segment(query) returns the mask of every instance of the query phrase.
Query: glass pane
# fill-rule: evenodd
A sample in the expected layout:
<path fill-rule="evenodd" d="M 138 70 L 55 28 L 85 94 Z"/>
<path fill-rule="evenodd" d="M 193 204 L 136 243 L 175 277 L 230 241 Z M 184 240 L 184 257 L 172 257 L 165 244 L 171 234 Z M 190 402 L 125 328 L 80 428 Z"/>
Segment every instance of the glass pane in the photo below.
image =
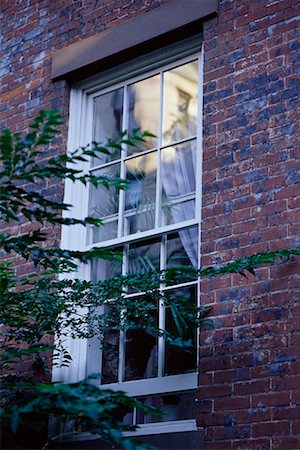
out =
<path fill-rule="evenodd" d="M 155 407 L 160 410 L 163 414 L 161 417 L 151 414 L 146 415 L 142 412 L 137 410 L 137 424 L 141 424 L 158 422 L 162 422 L 180 420 L 195 418 L 196 411 L 195 404 L 195 393 L 193 390 L 192 392 L 168 394 L 164 395 L 149 397 L 139 400 L 147 406 Z"/>
<path fill-rule="evenodd" d="M 126 381 L 150 378 L 157 377 L 157 341 L 156 337 L 142 330 L 131 330 L 126 333 L 125 372 L 125 379 Z"/>
<path fill-rule="evenodd" d="M 157 75 L 136 83 L 129 86 L 128 90 L 129 102 L 129 118 L 128 131 L 131 132 L 134 128 L 139 128 L 143 131 L 148 131 L 158 137 L 159 123 L 160 87 L 160 79 L 159 75 Z M 128 154 L 138 152 L 149 148 L 153 148 L 157 146 L 157 138 L 148 138 L 146 143 L 138 143 L 135 148 L 128 148 Z"/>
<path fill-rule="evenodd" d="M 164 203 L 162 206 L 163 212 L 162 210 L 163 215 L 162 220 L 162 225 L 168 225 L 187 220 L 193 219 L 195 216 L 195 199 L 185 202 L 173 204 L 169 203 Z"/>
<path fill-rule="evenodd" d="M 102 363 L 101 384 L 114 383 L 118 381 L 118 375 L 119 353 L 119 333 L 113 330 L 104 333 L 103 343 L 102 350 Z"/>
<path fill-rule="evenodd" d="M 180 338 L 190 345 L 187 350 L 182 347 L 177 345 L 172 345 L 166 342 L 165 365 L 165 375 L 177 374 L 196 370 L 196 332 L 195 327 L 188 323 L 187 319 L 182 317 L 180 313 L 180 306 L 178 307 L 173 303 L 166 307 L 166 331 L 172 334 L 174 338 Z M 170 291 L 169 290 L 167 295 L 177 303 L 180 303 L 182 299 L 189 300 L 192 304 L 196 304 L 197 296 L 196 298 L 197 290 L 196 286 L 189 286 Z"/>
<path fill-rule="evenodd" d="M 125 381 L 157 377 L 157 337 L 151 333 L 151 328 L 157 328 L 158 322 L 158 300 L 148 295 L 137 298 L 128 297 L 128 307 L 124 317 L 124 321 L 132 329 L 126 330 L 125 351 Z"/>
<path fill-rule="evenodd" d="M 106 142 L 107 138 L 117 139 L 119 137 L 119 133 L 122 129 L 123 103 L 123 88 L 121 88 L 95 98 L 94 101 L 94 129 L 93 140 L 102 144 Z M 112 160 L 120 158 L 120 150 L 116 149 L 112 149 L 112 155 L 100 154 L 98 158 L 92 158 L 92 166 L 103 164 Z"/>
<path fill-rule="evenodd" d="M 117 220 L 113 220 L 115 221 L 110 221 L 101 225 L 101 226 L 97 227 L 93 226 L 89 226 L 88 235 L 88 244 L 93 244 L 98 242 L 102 242 L 108 240 L 113 239 L 117 237 L 118 228 L 118 224 Z"/>
<path fill-rule="evenodd" d="M 196 143 L 194 140 L 183 144 L 166 148 L 162 150 L 162 163 L 161 167 L 162 175 L 162 211 L 163 209 L 162 225 L 164 225 L 181 222 L 195 217 L 195 211 L 194 200 L 189 201 L 195 194 L 196 183 L 195 182 L 195 165 Z"/>
<path fill-rule="evenodd" d="M 184 195 L 195 192 L 196 152 L 196 141 L 194 140 L 182 144 L 166 148 L 162 150 L 162 170 L 163 192 L 164 195 L 170 197 L 171 199 L 178 198 Z"/>
<path fill-rule="evenodd" d="M 129 249 L 128 264 L 128 273 L 131 274 L 142 273 L 146 273 L 149 271 L 159 270 L 160 264 L 159 255 L 160 257 L 160 240 L 156 239 L 155 240 L 144 240 L 140 243 L 132 244 Z"/>
<path fill-rule="evenodd" d="M 132 410 L 128 411 L 130 412 L 125 413 L 124 417 L 123 418 L 123 423 L 126 425 L 133 425 L 134 423 L 134 411 Z"/>
<path fill-rule="evenodd" d="M 156 172 L 157 162 L 156 153 L 157 152 L 131 159 L 126 161 L 126 166 L 127 178 L 130 182 L 128 188 L 125 192 L 125 214 L 126 220 L 124 234 L 130 234 L 154 228 L 155 224 L 155 209 L 156 187 Z"/>
<path fill-rule="evenodd" d="M 106 280 L 121 275 L 122 267 L 122 262 L 119 260 L 114 260 L 110 261 L 99 259 L 93 259 L 91 263 L 91 279 L 92 283 L 96 283 L 100 281 Z M 118 248 L 116 251 L 120 251 Z"/>
<path fill-rule="evenodd" d="M 184 266 L 185 269 L 191 267 L 198 268 L 198 226 L 195 227 L 187 228 L 171 233 L 167 235 L 166 258 L 166 268 L 169 269 L 173 267 Z M 184 271 L 181 275 L 178 274 L 171 279 L 167 284 L 171 284 L 183 282 L 195 279 L 195 275 Z"/>
<path fill-rule="evenodd" d="M 90 187 L 89 204 L 89 215 L 96 218 L 104 218 L 112 215 L 118 213 L 119 199 L 119 190 L 113 186 L 108 189 L 101 185 L 97 189 L 93 186 Z M 93 172 L 93 175 L 100 176 L 116 178 L 120 177 L 120 163 L 114 164 Z"/>
<path fill-rule="evenodd" d="M 101 383 L 104 384 L 118 382 L 119 347 L 119 334 L 117 331 L 108 329 L 104 334 L 101 347 L 102 353 L 102 364 Z M 97 283 L 99 281 L 107 280 L 120 275 L 122 270 L 122 262 L 118 260 L 108 261 L 97 259 L 92 260 L 91 269 L 91 279 L 93 283 Z M 109 306 L 105 306 L 105 313 L 108 314 L 110 310 Z M 98 352 L 93 355 L 89 357 L 99 358 Z M 114 249 L 119 252 L 120 248 Z M 107 324 L 107 328 L 109 328 L 109 324 Z"/>
<path fill-rule="evenodd" d="M 163 111 L 163 144 L 166 145 L 172 142 L 178 141 L 196 135 L 197 131 L 198 92 L 198 62 L 197 60 L 168 71 L 164 73 L 164 88 Z"/>

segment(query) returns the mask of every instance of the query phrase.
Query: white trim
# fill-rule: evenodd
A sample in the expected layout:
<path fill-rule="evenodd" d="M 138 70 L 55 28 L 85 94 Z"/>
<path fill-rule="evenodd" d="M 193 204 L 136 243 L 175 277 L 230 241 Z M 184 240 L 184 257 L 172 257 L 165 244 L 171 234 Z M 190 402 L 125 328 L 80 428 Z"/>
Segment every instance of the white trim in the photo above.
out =
<path fill-rule="evenodd" d="M 122 434 L 126 437 L 131 437 L 138 436 L 159 434 L 166 433 L 172 433 L 193 431 L 197 431 L 197 425 L 195 419 L 186 419 L 182 420 L 163 422 L 159 422 L 139 425 L 139 427 L 136 431 L 130 432 L 125 432 Z"/>
<path fill-rule="evenodd" d="M 104 384 L 99 386 L 102 389 L 110 389 L 114 391 L 120 390 L 126 392 L 130 396 L 142 396 L 163 393 L 171 393 L 171 392 L 192 390 L 197 388 L 197 384 L 198 376 L 197 372 L 192 372 L 183 374 L 166 376 L 153 378 L 130 381 L 119 383 Z M 146 391 L 145 388 L 145 383 L 146 385 Z"/>
<path fill-rule="evenodd" d="M 89 250 L 93 248 L 114 247 L 120 246 L 135 241 L 137 242 L 144 239 L 153 237 L 158 236 L 158 237 L 166 233 L 186 228 L 195 225 L 199 225 L 199 220 L 194 218 L 181 223 L 179 222 L 174 224 L 168 225 L 163 226 L 158 228 L 154 228 L 150 230 L 140 232 L 135 234 L 123 236 L 118 239 L 113 239 L 102 242 L 98 242 L 91 244 L 85 246 L 84 250 Z"/>
<path fill-rule="evenodd" d="M 159 132 L 157 149 L 150 149 L 135 155 L 125 157 L 123 150 L 120 159 L 97 167 L 89 168 L 86 162 L 77 166 L 86 173 L 99 169 L 119 161 L 124 172 L 126 160 L 156 151 L 159 159 L 161 149 L 167 147 L 197 139 L 198 150 L 196 157 L 196 194 L 191 194 L 192 198 L 196 198 L 195 206 L 196 206 L 195 218 L 184 222 L 161 226 L 159 222 L 161 203 L 161 180 L 156 186 L 156 213 L 155 228 L 150 230 L 130 235 L 121 236 L 123 225 L 119 219 L 118 238 L 87 245 L 85 238 L 86 234 L 81 226 L 63 227 L 62 232 L 62 248 L 86 250 L 96 247 L 120 246 L 152 237 L 159 237 L 166 233 L 179 230 L 199 224 L 201 208 L 201 181 L 202 161 L 202 78 L 203 52 L 190 53 L 183 58 L 172 57 L 170 61 L 161 68 L 157 67 L 148 71 L 140 67 L 129 80 L 127 71 L 125 82 L 125 75 L 106 81 L 100 90 L 101 77 L 90 79 L 78 84 L 71 90 L 70 109 L 70 120 L 68 142 L 68 152 L 85 145 L 93 140 L 93 102 L 95 97 L 106 93 L 121 86 L 125 88 L 124 102 L 128 101 L 126 92 L 128 85 L 147 78 L 156 74 L 161 74 L 160 109 Z M 163 91 L 163 75 L 165 71 L 198 59 L 199 74 L 198 95 L 198 125 L 197 136 L 193 136 L 168 145 L 162 145 Z M 161 354 L 159 366 L 159 377 L 150 379 L 145 379 L 101 385 L 101 389 L 123 390 L 132 396 L 141 396 L 197 389 L 197 372 L 166 376 L 162 376 L 164 368 L 163 354 L 164 342 L 160 339 Z M 88 344 L 87 340 L 74 340 L 70 338 L 67 345 L 73 360 L 68 368 L 54 369 L 52 378 L 56 381 L 77 381 L 86 377 Z M 75 205 L 67 215 L 82 218 L 88 214 L 88 188 L 66 183 L 65 196 L 65 202 Z M 89 266 L 85 265 L 79 267 L 76 277 L 89 279 Z M 124 362 L 119 365 L 119 380 L 123 379 Z M 124 217 L 124 199 L 120 203 L 119 216 Z M 128 120 L 125 107 L 123 114 L 123 129 Z M 169 422 L 176 428 L 179 422 L 189 423 L 186 421 Z M 173 289 L 182 285 L 163 287 L 163 289 Z M 157 177 L 159 177 L 161 162 L 157 167 Z M 197 284 L 194 282 L 181 284 L 184 286 Z M 124 344 L 121 338 L 120 343 L 120 352 Z M 161 314 L 161 323 L 165 318 Z M 124 197 L 124 191 L 120 195 Z"/>

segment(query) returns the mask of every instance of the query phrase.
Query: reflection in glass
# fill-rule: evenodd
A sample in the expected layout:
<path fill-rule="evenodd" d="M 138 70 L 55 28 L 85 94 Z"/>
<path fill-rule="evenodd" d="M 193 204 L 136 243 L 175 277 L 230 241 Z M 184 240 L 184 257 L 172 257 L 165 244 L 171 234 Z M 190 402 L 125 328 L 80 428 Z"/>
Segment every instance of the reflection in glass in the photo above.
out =
<path fill-rule="evenodd" d="M 136 329 L 134 330 L 130 330 L 126 332 L 126 340 L 125 344 L 126 348 L 125 353 L 125 379 L 126 381 L 150 378 L 157 376 L 157 338 L 142 330 Z"/>
<path fill-rule="evenodd" d="M 181 222 L 195 217 L 195 206 L 194 199 L 188 200 L 195 195 L 195 190 L 196 186 L 195 179 L 195 156 L 196 152 L 195 141 L 193 140 L 183 144 L 166 148 L 162 150 L 162 213 L 163 211 L 162 224 L 164 225 Z"/>
<path fill-rule="evenodd" d="M 151 378 L 157 376 L 157 338 L 149 332 L 150 328 L 157 328 L 158 324 L 158 301 L 150 295 L 146 295 L 138 297 L 128 297 L 126 311 L 124 317 L 124 324 L 130 328 L 126 331 L 125 348 L 125 381 L 147 378 Z M 148 331 L 143 331 L 146 326 Z"/>
<path fill-rule="evenodd" d="M 163 213 L 162 221 L 162 225 L 168 225 L 187 220 L 193 219 L 195 216 L 195 200 L 193 199 L 186 202 L 176 203 L 174 204 L 165 202 L 162 206 L 162 215 Z"/>
<path fill-rule="evenodd" d="M 198 60 L 170 70 L 164 73 L 163 120 L 163 145 L 178 141 L 196 135 L 197 122 L 198 84 Z"/>
<path fill-rule="evenodd" d="M 123 88 L 121 88 L 95 98 L 94 101 L 94 129 L 93 140 L 101 144 L 105 143 L 108 138 L 116 139 L 119 137 L 119 133 L 122 129 L 123 103 Z M 100 154 L 98 158 L 92 158 L 92 167 L 120 158 L 120 150 L 116 149 L 112 149 L 112 155 Z"/>
<path fill-rule="evenodd" d="M 198 264 L 198 227 L 191 227 L 180 230 L 167 235 L 167 252 L 166 259 L 167 257 L 166 266 L 167 269 L 172 267 L 181 266 L 192 266 L 197 268 Z"/>
<path fill-rule="evenodd" d="M 101 185 L 97 189 L 93 186 L 90 187 L 89 204 L 89 215 L 96 218 L 104 218 L 112 215 L 117 213 L 118 211 L 119 193 L 118 189 L 112 186 L 108 189 Z M 120 176 L 120 164 L 118 163 L 106 167 L 93 172 L 93 175 L 98 176 L 117 178 Z"/>
<path fill-rule="evenodd" d="M 114 260 L 93 259 L 91 263 L 91 279 L 92 283 L 96 283 L 100 281 L 106 280 L 121 275 L 122 265 L 121 261 L 116 259 Z M 120 249 L 114 249 L 118 252 L 120 252 Z"/>
<path fill-rule="evenodd" d="M 160 80 L 159 75 L 157 75 L 130 85 L 128 89 L 129 95 L 129 118 L 128 129 L 130 133 L 134 128 L 139 128 L 143 131 L 148 131 L 157 136 L 159 127 L 159 114 Z M 136 148 L 128 148 L 128 154 L 135 153 L 150 148 L 154 148 L 157 144 L 157 138 L 148 138 L 146 143 L 138 143 Z"/>
<path fill-rule="evenodd" d="M 145 240 L 140 243 L 131 244 L 129 248 L 128 267 L 128 274 L 145 273 L 151 271 L 159 270 L 160 264 L 159 260 L 160 250 L 160 242 L 159 238 L 154 240 Z"/>
<path fill-rule="evenodd" d="M 125 215 L 126 219 L 124 234 L 130 234 L 154 228 L 155 222 L 155 209 L 156 187 L 156 171 L 157 163 L 156 152 L 130 159 L 126 161 L 126 166 L 127 180 L 130 182 L 128 188 L 125 192 Z"/>
<path fill-rule="evenodd" d="M 181 318 L 179 308 L 171 303 L 166 308 L 166 331 L 171 333 L 175 337 L 179 337 L 190 344 L 188 351 L 179 346 L 166 343 L 165 364 L 165 375 L 170 375 L 188 372 L 196 370 L 196 332 L 195 327 L 184 319 Z M 181 287 L 168 292 L 168 296 L 177 302 L 182 299 L 189 300 L 192 304 L 196 305 L 196 286 Z"/>
<path fill-rule="evenodd" d="M 117 236 L 118 228 L 118 224 L 117 220 L 113 220 L 108 222 L 107 222 L 98 227 L 93 226 L 89 226 L 88 237 L 88 244 L 92 244 L 116 238 Z"/>
<path fill-rule="evenodd" d="M 102 363 L 101 380 L 101 384 L 114 383 L 118 381 L 118 375 L 119 353 L 119 333 L 113 330 L 104 332 L 104 337 L 102 343 Z"/>
<path fill-rule="evenodd" d="M 113 383 L 118 381 L 119 348 L 119 334 L 117 331 L 108 329 L 104 332 L 101 344 L 102 356 L 101 384 Z M 122 268 L 122 264 L 120 260 L 111 260 L 93 259 L 91 263 L 91 279 L 92 283 L 96 283 L 100 281 L 107 280 L 121 275 Z M 105 306 L 105 313 L 108 314 L 110 310 L 109 306 Z M 120 248 L 113 249 L 120 253 Z M 93 354 L 88 357 L 91 358 Z M 96 357 L 98 357 L 97 353 Z"/>
<path fill-rule="evenodd" d="M 164 414 L 160 417 L 153 414 L 145 414 L 137 409 L 137 424 L 141 424 L 159 422 L 165 422 L 179 420 L 190 419 L 195 418 L 195 394 L 194 390 L 189 392 L 168 394 L 157 396 L 147 397 L 143 399 L 138 399 L 147 406 L 155 407 Z"/>

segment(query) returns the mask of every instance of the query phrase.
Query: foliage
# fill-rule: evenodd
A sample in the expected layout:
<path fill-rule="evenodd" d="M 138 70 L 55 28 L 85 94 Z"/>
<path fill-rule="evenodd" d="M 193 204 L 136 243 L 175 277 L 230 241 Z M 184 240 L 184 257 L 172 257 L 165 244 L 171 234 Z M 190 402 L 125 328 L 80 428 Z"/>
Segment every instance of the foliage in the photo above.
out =
<path fill-rule="evenodd" d="M 18 443 L 22 437 L 23 444 L 31 445 L 30 436 L 34 435 L 34 443 L 41 447 L 45 442 L 45 436 L 41 433 L 48 421 L 50 412 L 51 427 L 54 438 L 46 442 L 45 448 L 59 437 L 61 430 L 63 435 L 67 434 L 66 429 L 82 431 L 86 430 L 96 434 L 98 438 L 115 446 L 117 445 L 127 450 L 145 448 L 137 442 L 123 438 L 122 432 L 131 430 L 136 427 L 122 425 L 121 419 L 123 414 L 135 407 L 141 409 L 146 413 L 151 412 L 158 415 L 158 411 L 144 405 L 120 391 L 101 390 L 93 385 L 87 380 L 76 383 L 67 384 L 55 383 L 36 383 L 33 387 L 32 383 L 20 385 L 21 398 L 16 398 L 19 393 L 15 392 L 14 403 L 10 408 L 10 430 L 5 430 L 11 443 Z M 55 422 L 55 418 L 59 418 L 59 422 Z M 71 431 L 70 435 L 77 434 Z M 6 388 L 10 387 L 8 382 Z"/>
<path fill-rule="evenodd" d="M 255 269 L 263 265 L 284 262 L 293 256 L 300 254 L 300 248 L 259 254 L 242 258 L 221 266 L 196 269 L 182 266 L 162 271 L 149 271 L 126 276 L 120 276 L 96 284 L 78 279 L 57 279 L 55 274 L 76 269 L 76 260 L 85 262 L 93 258 L 119 259 L 120 255 L 112 250 L 94 248 L 86 253 L 46 246 L 49 235 L 44 231 L 48 228 L 63 225 L 101 226 L 101 220 L 89 217 L 82 220 L 64 217 L 61 213 L 69 211 L 71 207 L 60 200 L 46 198 L 43 193 L 45 181 L 64 180 L 108 188 L 126 189 L 126 182 L 122 179 L 91 175 L 78 170 L 76 163 L 83 162 L 102 153 L 106 154 L 125 145 L 133 146 L 147 138 L 150 133 L 133 130 L 131 137 L 122 132 L 117 141 L 108 140 L 103 146 L 94 142 L 89 146 L 81 148 L 68 155 L 63 154 L 51 155 L 51 149 L 59 132 L 56 127 L 62 123 L 58 111 L 41 111 L 30 127 L 30 132 L 24 136 L 4 129 L 0 137 L 1 170 L 0 213 L 3 224 L 20 225 L 21 235 L 0 234 L 0 251 L 9 257 L 20 255 L 39 269 L 39 275 L 16 276 L 12 264 L 7 262 L 0 265 L 0 280 L 2 327 L 3 350 L 1 354 L 3 386 L 3 408 L 2 412 L 8 445 L 29 445 L 26 439 L 34 432 L 35 439 L 40 432 L 40 443 L 44 438 L 45 428 L 50 412 L 66 423 L 74 423 L 76 429 L 87 429 L 98 434 L 104 439 L 128 450 L 140 446 L 122 438 L 122 431 L 127 430 L 117 413 L 134 407 L 143 408 L 146 413 L 145 407 L 122 393 L 98 389 L 87 380 L 73 384 L 50 383 L 48 370 L 49 351 L 53 351 L 57 364 L 68 365 L 71 357 L 64 348 L 64 340 L 71 333 L 72 337 L 85 338 L 103 335 L 106 330 L 142 330 L 152 335 L 163 336 L 169 344 L 182 346 L 188 350 L 191 334 L 200 325 L 211 323 L 206 319 L 207 308 L 198 308 L 181 298 L 173 300 L 160 290 L 161 283 L 170 285 L 205 277 L 212 277 L 235 273 L 245 276 L 249 273 L 255 276 Z M 158 328 L 156 322 L 156 308 L 162 299 L 173 315 L 175 329 L 167 332 Z M 22 225 L 28 221 L 34 223 L 34 231 L 22 232 Z M 139 301 L 123 292 L 140 292 Z M 59 339 L 53 341 L 55 334 Z"/>
<path fill-rule="evenodd" d="M 150 133 L 142 133 L 137 129 L 128 137 L 122 132 L 117 141 L 108 140 L 104 146 L 94 142 L 89 146 L 80 148 L 68 155 L 62 154 L 51 156 L 51 150 L 59 131 L 56 127 L 62 123 L 59 112 L 43 110 L 30 126 L 30 132 L 23 136 L 5 129 L 0 136 L 0 181 L 1 185 L 0 198 L 1 221 L 10 225 L 20 225 L 21 234 L 1 233 L 0 238 L 0 247 L 2 255 L 22 257 L 37 267 L 39 275 L 16 276 L 11 262 L 0 264 L 0 282 L 3 343 L 1 355 L 2 363 L 2 423 L 4 431 L 4 445 L 10 448 L 40 446 L 45 439 L 49 413 L 56 414 L 64 421 L 76 420 L 76 427 L 84 427 L 99 434 L 102 438 L 128 449 L 136 447 L 133 442 L 121 439 L 122 431 L 127 429 L 115 410 L 138 407 L 147 412 L 147 408 L 122 393 L 98 389 L 86 381 L 74 384 L 63 384 L 50 383 L 47 364 L 50 355 L 45 353 L 58 347 L 53 342 L 54 334 L 59 335 L 61 344 L 65 336 L 60 331 L 67 325 L 77 337 L 88 337 L 89 333 L 77 307 L 90 305 L 94 290 L 93 286 L 80 280 L 71 281 L 67 279 L 58 281 L 53 274 L 76 269 L 75 259 L 85 262 L 93 257 L 110 259 L 120 257 L 116 252 L 95 248 L 88 252 L 77 252 L 46 246 L 50 235 L 45 232 L 46 228 L 64 225 L 101 226 L 101 220 L 90 217 L 81 220 L 63 217 L 61 213 L 70 209 L 71 205 L 45 197 L 43 190 L 47 181 L 66 180 L 96 186 L 126 188 L 126 182 L 122 179 L 86 174 L 77 168 L 76 163 L 111 151 L 124 145 L 133 146 L 140 141 L 144 141 Z M 62 363 L 67 365 L 71 358 L 61 345 L 60 349 L 63 354 Z M 23 232 L 22 223 L 34 222 L 33 231 Z"/>
<path fill-rule="evenodd" d="M 45 181 L 55 179 L 81 183 L 85 185 L 89 183 L 96 187 L 103 186 L 108 189 L 113 185 L 118 189 L 126 188 L 126 181 L 119 178 L 88 174 L 77 168 L 76 162 L 87 162 L 90 157 L 96 158 L 101 154 L 109 154 L 115 148 L 121 149 L 123 145 L 134 146 L 139 142 L 145 140 L 152 133 L 145 132 L 141 133 L 136 128 L 128 138 L 125 132 L 120 133 L 119 139 L 115 141 L 108 139 L 104 145 L 100 145 L 94 142 L 90 145 L 78 149 L 67 155 L 63 153 L 45 158 L 45 148 L 53 144 L 55 136 L 60 133 L 56 127 L 62 123 L 60 113 L 55 110 L 42 110 L 30 126 L 31 131 L 24 136 L 19 133 L 13 133 L 5 128 L 0 135 L 0 155 L 2 163 L 0 173 L 1 186 L 0 197 L 0 216 L 2 221 L 22 223 L 26 220 L 40 225 L 39 229 L 17 236 L 12 236 L 7 233 L 1 235 L 0 245 L 8 253 L 14 251 L 27 260 L 31 260 L 34 264 L 59 269 L 67 266 L 74 267 L 73 257 L 83 261 L 96 257 L 103 258 L 109 258 L 113 255 L 106 250 L 95 248 L 88 252 L 72 252 L 66 249 L 54 248 L 47 248 L 37 245 L 46 241 L 48 237 L 42 230 L 42 226 L 46 223 L 54 225 L 101 225 L 101 220 L 93 217 L 87 217 L 82 220 L 76 218 L 62 217 L 61 212 L 70 210 L 72 205 L 46 198 L 41 192 L 44 188 Z"/>

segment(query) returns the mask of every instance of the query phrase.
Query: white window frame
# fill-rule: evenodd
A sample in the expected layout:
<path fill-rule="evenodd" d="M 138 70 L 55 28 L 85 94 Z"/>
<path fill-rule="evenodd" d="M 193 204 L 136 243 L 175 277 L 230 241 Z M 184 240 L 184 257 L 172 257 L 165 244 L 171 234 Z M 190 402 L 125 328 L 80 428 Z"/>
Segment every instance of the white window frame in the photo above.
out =
<path fill-rule="evenodd" d="M 162 68 L 159 72 L 157 68 L 133 67 L 133 76 L 120 75 L 119 80 L 108 76 L 93 77 L 72 87 L 70 98 L 70 115 L 68 141 L 68 152 L 93 141 L 93 98 L 122 86 L 126 83 L 130 84 L 144 78 L 189 62 L 199 57 L 198 121 L 196 141 L 197 145 L 196 184 L 195 207 L 196 214 L 194 219 L 179 223 L 157 227 L 153 229 L 126 236 L 122 236 L 108 241 L 86 245 L 86 229 L 79 225 L 70 227 L 62 226 L 61 248 L 85 251 L 95 247 L 103 247 L 114 246 L 161 235 L 165 233 L 177 230 L 194 225 L 198 225 L 199 235 L 199 254 L 201 241 L 202 157 L 202 129 L 203 77 L 203 47 L 200 51 L 198 43 L 197 52 L 192 47 L 188 50 L 184 49 L 184 55 L 172 55 L 171 62 L 161 63 Z M 105 389 L 122 390 L 126 392 L 131 396 L 143 396 L 192 390 L 197 388 L 198 373 L 196 372 L 166 376 L 160 376 L 151 379 L 119 382 L 100 386 Z M 72 361 L 69 367 L 53 367 L 53 381 L 75 382 L 85 378 L 88 374 L 87 369 L 88 340 L 69 338 L 66 346 L 72 357 Z M 65 217 L 71 216 L 83 219 L 88 215 L 88 189 L 78 184 L 74 184 L 68 180 L 65 187 L 65 202 L 74 205 L 70 211 L 66 213 Z M 69 275 L 72 278 L 90 279 L 90 266 L 86 264 L 80 264 L 77 272 Z M 172 422 L 171 427 L 180 428 L 180 431 L 195 429 L 195 421 L 187 420 Z M 158 424 L 145 424 L 147 430 L 161 430 L 153 433 L 163 432 L 163 429 L 170 429 L 170 422 L 162 422 Z M 88 173 L 91 165 L 82 162 L 79 168 Z M 198 304 L 200 304 L 200 290 L 198 281 Z M 187 286 L 191 283 L 183 283 L 182 286 Z M 200 363 L 197 356 L 197 368 Z M 158 224 L 156 212 L 156 225 Z M 166 145 L 159 148 L 170 146 Z M 182 285 L 171 286 L 178 287 Z"/>

